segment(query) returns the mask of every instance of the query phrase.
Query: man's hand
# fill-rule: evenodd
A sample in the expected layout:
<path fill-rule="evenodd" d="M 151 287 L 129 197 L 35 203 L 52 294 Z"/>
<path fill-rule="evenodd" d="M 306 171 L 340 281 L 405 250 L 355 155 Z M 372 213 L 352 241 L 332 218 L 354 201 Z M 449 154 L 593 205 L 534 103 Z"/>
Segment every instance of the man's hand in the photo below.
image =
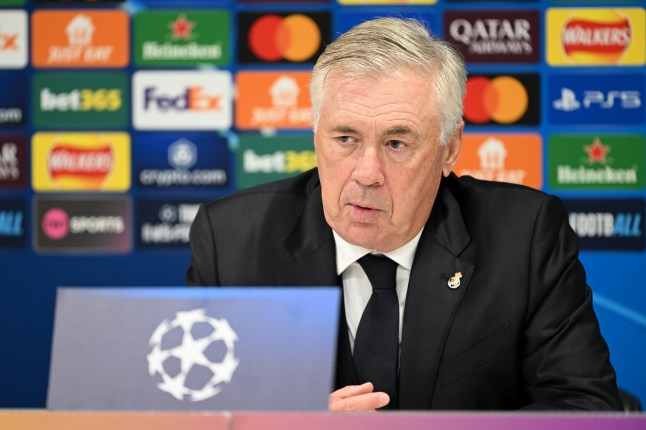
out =
<path fill-rule="evenodd" d="M 353 385 L 344 387 L 330 394 L 328 409 L 332 412 L 372 411 L 382 407 L 388 404 L 390 400 L 388 395 L 383 392 L 373 392 L 374 386 L 369 382 L 359 385 Z"/>

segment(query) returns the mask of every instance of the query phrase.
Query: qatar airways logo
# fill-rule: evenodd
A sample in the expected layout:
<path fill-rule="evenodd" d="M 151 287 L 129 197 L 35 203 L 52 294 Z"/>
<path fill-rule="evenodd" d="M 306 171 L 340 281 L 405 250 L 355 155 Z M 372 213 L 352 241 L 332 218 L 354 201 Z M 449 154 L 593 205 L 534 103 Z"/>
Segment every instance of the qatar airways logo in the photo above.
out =
<path fill-rule="evenodd" d="M 462 53 L 467 61 L 471 63 L 535 63 L 539 62 L 540 26 L 539 11 L 490 11 L 486 10 L 474 11 L 464 11 L 447 11 L 444 16 L 444 27 L 447 31 L 447 37 Z"/>
<path fill-rule="evenodd" d="M 224 71 L 184 71 L 178 72 L 141 71 L 135 73 L 133 77 L 133 121 L 135 129 L 146 130 L 156 129 L 161 130 L 214 130 L 231 128 L 232 122 L 232 80 L 230 72 Z"/>

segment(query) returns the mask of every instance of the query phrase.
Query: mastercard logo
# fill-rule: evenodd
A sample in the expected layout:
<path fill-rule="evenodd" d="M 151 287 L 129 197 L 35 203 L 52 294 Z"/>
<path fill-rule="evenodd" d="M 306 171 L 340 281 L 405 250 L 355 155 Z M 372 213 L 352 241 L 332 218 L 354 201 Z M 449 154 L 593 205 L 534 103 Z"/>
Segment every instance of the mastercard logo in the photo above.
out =
<path fill-rule="evenodd" d="M 239 43 L 244 42 L 239 46 L 240 58 L 241 62 L 281 62 L 298 63 L 310 61 L 317 57 L 329 37 L 329 13 L 294 13 L 285 15 L 275 14 L 262 14 L 242 13 L 239 17 L 239 27 L 241 34 L 247 34 L 239 39 Z"/>
<path fill-rule="evenodd" d="M 536 85 L 528 85 L 529 82 L 522 82 L 523 78 L 509 75 L 493 76 L 477 76 L 469 78 L 467 82 L 467 90 L 464 102 L 464 118 L 469 122 L 476 124 L 486 124 L 490 123 L 499 124 L 538 124 L 538 112 L 536 108 L 530 109 L 530 100 L 538 96 L 537 86 L 538 76 L 528 75 L 529 81 L 536 81 Z M 528 87 L 533 89 L 536 94 L 528 93 Z M 535 106 L 537 103 L 532 102 Z"/>
<path fill-rule="evenodd" d="M 295 14 L 283 18 L 277 15 L 267 15 L 257 20 L 252 26 L 249 33 L 249 45 L 254 54 L 263 60 L 272 62 L 284 59 L 294 62 L 301 62 L 312 56 L 317 50 L 321 42 L 321 35 L 317 25 L 312 19 L 305 15 Z"/>

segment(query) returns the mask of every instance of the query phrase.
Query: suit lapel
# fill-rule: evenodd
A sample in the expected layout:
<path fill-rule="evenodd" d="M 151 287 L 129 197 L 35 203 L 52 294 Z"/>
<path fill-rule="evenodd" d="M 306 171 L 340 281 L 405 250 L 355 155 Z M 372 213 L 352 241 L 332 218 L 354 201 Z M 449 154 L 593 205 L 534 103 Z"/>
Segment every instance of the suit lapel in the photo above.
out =
<path fill-rule="evenodd" d="M 317 285 L 330 286 L 340 285 L 336 272 L 335 245 L 331 229 L 324 219 L 320 187 L 316 187 L 312 191 L 307 202 L 301 218 L 285 242 L 286 248 L 293 257 L 293 261 L 281 267 L 277 267 L 275 273 L 278 285 L 307 286 Z"/>
<path fill-rule="evenodd" d="M 459 256 L 470 241 L 457 201 L 445 185 L 445 180 L 438 193 L 434 207 L 418 245 L 410 277 L 405 309 L 401 345 L 399 391 L 400 409 L 429 409 L 439 365 L 448 333 L 458 306 L 466 290 L 475 266 Z M 448 279 L 461 272 L 460 286 L 454 289 L 448 288 Z"/>
<path fill-rule="evenodd" d="M 294 259 L 292 263 L 276 269 L 277 285 L 307 286 L 312 285 L 334 286 L 342 284 L 341 278 L 336 273 L 336 250 L 331 228 L 324 219 L 320 187 L 313 190 L 300 220 L 284 244 Z M 357 384 L 357 379 L 352 358 L 348 336 L 343 300 L 341 300 L 337 356 L 337 365 L 335 385 L 335 389 L 348 385 Z"/>

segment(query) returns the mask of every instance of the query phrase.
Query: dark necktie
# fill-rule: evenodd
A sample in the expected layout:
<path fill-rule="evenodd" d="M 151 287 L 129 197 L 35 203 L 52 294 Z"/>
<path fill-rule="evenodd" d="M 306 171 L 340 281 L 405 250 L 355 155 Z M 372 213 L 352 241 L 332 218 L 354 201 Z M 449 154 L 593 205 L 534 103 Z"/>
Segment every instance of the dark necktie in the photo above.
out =
<path fill-rule="evenodd" d="M 396 409 L 398 404 L 397 395 L 397 388 L 399 333 L 399 305 L 396 290 L 396 271 L 398 264 L 387 257 L 368 254 L 357 261 L 367 275 L 373 289 L 372 295 L 362 315 L 358 328 L 355 340 L 353 358 L 360 383 L 372 382 L 376 391 L 386 392 L 391 399 L 387 409 Z"/>

